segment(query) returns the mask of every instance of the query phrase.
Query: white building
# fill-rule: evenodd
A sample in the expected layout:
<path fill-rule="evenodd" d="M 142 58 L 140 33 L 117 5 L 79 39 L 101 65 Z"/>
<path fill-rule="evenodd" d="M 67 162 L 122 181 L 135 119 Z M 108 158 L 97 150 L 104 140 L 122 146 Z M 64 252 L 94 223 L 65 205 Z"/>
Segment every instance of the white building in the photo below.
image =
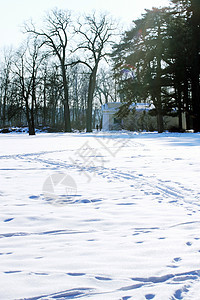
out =
<path fill-rule="evenodd" d="M 115 121 L 115 117 L 114 116 L 115 114 L 118 110 L 122 103 L 118 102 L 109 102 L 111 103 L 107 103 L 103 105 L 102 106 L 102 130 L 108 131 L 111 130 L 114 125 Z"/>
<path fill-rule="evenodd" d="M 115 115 L 118 110 L 122 104 L 121 102 L 111 102 L 103 105 L 102 106 L 102 130 L 106 131 L 113 130 L 119 130 L 121 127 L 121 125 L 125 125 L 122 120 L 117 119 Z M 136 103 L 138 104 L 133 103 L 130 107 L 135 108 L 137 113 L 134 118 L 136 123 L 137 121 L 136 119 L 142 116 L 142 112 L 147 112 L 150 110 L 155 108 L 156 107 L 152 104 L 146 103 Z M 167 130 L 174 127 L 174 128 L 178 128 L 179 124 L 178 117 L 166 116 L 164 116 L 163 121 L 164 119 L 164 124 L 165 130 Z M 150 121 L 148 121 L 151 126 L 149 127 L 156 128 L 157 126 L 157 122 L 156 117 L 151 117 L 153 116 L 147 115 L 150 117 L 146 118 Z M 182 114 L 183 129 L 186 129 L 185 113 Z"/>
<path fill-rule="evenodd" d="M 102 130 L 108 131 L 110 130 L 117 129 L 121 123 L 119 122 L 122 120 L 120 120 L 115 117 L 115 115 L 119 108 L 122 104 L 121 102 L 111 102 L 103 105 L 102 106 Z M 135 103 L 131 104 L 131 107 L 134 108 L 138 111 L 142 111 L 146 110 L 147 111 L 154 108 L 154 106 L 153 104 L 143 103 L 138 103 L 136 104 Z"/>

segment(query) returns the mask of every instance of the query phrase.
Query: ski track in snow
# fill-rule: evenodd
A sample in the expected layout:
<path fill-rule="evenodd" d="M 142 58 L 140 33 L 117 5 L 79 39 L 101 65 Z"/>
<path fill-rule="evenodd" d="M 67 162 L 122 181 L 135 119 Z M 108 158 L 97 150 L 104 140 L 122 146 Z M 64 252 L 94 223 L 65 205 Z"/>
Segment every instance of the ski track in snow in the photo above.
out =
<path fill-rule="evenodd" d="M 153 176 L 146 177 L 142 174 L 121 172 L 116 168 L 111 169 L 103 167 L 88 167 L 77 165 L 69 164 L 52 160 L 43 159 L 39 157 L 51 153 L 67 152 L 67 150 L 62 151 L 50 151 L 20 155 L 16 155 L 4 156 L 0 157 L 0 159 L 11 159 L 27 160 L 31 163 L 36 161 L 45 165 L 44 169 L 47 167 L 52 170 L 65 169 L 75 169 L 86 172 L 94 174 L 94 173 L 105 178 L 111 182 L 117 180 L 119 181 L 134 180 L 134 185 L 131 185 L 131 187 L 140 187 L 141 191 L 144 186 L 145 188 L 145 195 L 154 195 L 158 199 L 169 199 L 170 203 L 175 203 L 178 205 L 183 205 L 182 201 L 186 201 L 188 203 L 187 199 L 191 197 L 192 190 L 186 188 L 178 182 L 174 182 L 166 181 L 158 179 Z M 194 204 L 199 205 L 200 193 L 194 194 L 193 192 L 192 198 L 197 199 L 197 203 L 192 202 L 192 208 Z"/>
<path fill-rule="evenodd" d="M 76 299 L 80 298 L 97 299 L 139 299 L 192 299 L 197 300 L 196 285 L 200 288 L 200 238 L 199 234 L 200 224 L 199 214 L 200 210 L 200 194 L 198 188 L 183 185 L 185 181 L 160 176 L 155 170 L 151 160 L 153 148 L 148 140 L 141 137 L 131 139 L 125 144 L 122 136 L 117 143 L 111 146 L 121 148 L 113 158 L 97 140 L 93 141 L 93 149 L 101 147 L 101 160 L 93 166 L 85 164 L 79 157 L 75 157 L 77 163 L 73 164 L 70 158 L 83 142 L 83 137 L 77 136 L 77 142 L 70 148 L 50 150 L 44 151 L 31 151 L 31 146 L 26 152 L 6 154 L 0 155 L 0 174 L 3 184 L 0 188 L 1 211 L 0 218 L 1 227 L 0 236 L 0 260 L 2 259 L 0 278 L 2 285 L 0 292 L 0 299 Z M 71 198 L 60 194 L 58 206 L 42 195 L 41 185 L 47 175 L 54 173 L 65 172 L 76 178 L 80 191 Z M 186 159 L 170 153 L 161 155 L 161 163 L 170 162 L 187 163 Z M 32 179 L 37 187 L 32 194 L 26 184 Z M 162 152 L 166 146 L 168 151 L 171 145 L 166 144 L 167 135 L 163 135 L 165 144 L 158 144 Z M 139 160 L 135 169 L 128 166 L 130 161 Z M 87 184 L 87 178 L 82 176 L 83 172 L 91 176 L 91 182 Z M 8 291 L 11 282 L 20 285 Z M 12 189 L 6 181 L 17 182 Z M 54 134 L 51 139 L 64 138 Z M 92 140 L 93 136 L 85 136 L 85 140 Z M 184 144 L 184 135 L 179 142 Z M 114 140 L 116 136 L 105 136 Z M 69 256 L 70 261 L 65 261 L 66 255 Z M 21 138 L 18 134 L 15 143 Z M 194 143 L 199 152 L 199 145 Z M 197 166 L 191 161 L 190 166 Z M 195 175 L 196 169 L 190 174 Z M 157 165 L 158 170 L 163 166 Z M 89 157 L 94 157 L 93 152 Z"/>
<path fill-rule="evenodd" d="M 53 169 L 51 170 L 56 170 L 60 168 L 69 168 L 81 170 L 92 173 L 96 172 L 95 173 L 101 176 L 106 177 L 110 180 L 137 180 L 137 184 L 142 182 L 146 187 L 147 182 L 152 182 L 152 178 L 155 182 L 154 185 L 155 186 L 151 187 L 155 195 L 158 195 L 160 191 L 161 193 L 172 197 L 185 199 L 186 192 L 190 197 L 192 190 L 186 190 L 186 188 L 179 183 L 173 182 L 174 187 L 170 186 L 167 182 L 157 179 L 153 177 L 144 177 L 143 174 L 134 174 L 119 172 L 117 168 L 113 168 L 110 170 L 109 168 L 97 167 L 94 168 L 76 165 L 50 160 L 41 159 L 40 156 L 51 153 L 67 152 L 67 150 L 61 151 L 50 151 L 20 155 L 13 155 L 1 156 L 0 159 L 11 159 L 28 160 L 30 163 L 36 161 L 43 164 L 47 165 Z M 200 199 L 200 193 L 198 193 L 199 197 Z M 155 188 L 157 191 L 159 192 L 155 192 Z M 5 169 L 0 169 L 3 170 Z"/>

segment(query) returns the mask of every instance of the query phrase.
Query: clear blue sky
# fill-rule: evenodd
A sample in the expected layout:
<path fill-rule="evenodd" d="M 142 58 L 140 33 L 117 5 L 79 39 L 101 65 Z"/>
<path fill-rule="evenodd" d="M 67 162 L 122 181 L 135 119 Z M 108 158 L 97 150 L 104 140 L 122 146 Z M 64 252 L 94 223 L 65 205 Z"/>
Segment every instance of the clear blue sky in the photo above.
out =
<path fill-rule="evenodd" d="M 0 49 L 5 46 L 13 45 L 14 47 L 20 44 L 23 39 L 23 35 L 20 31 L 20 26 L 22 26 L 24 22 L 32 18 L 34 22 L 39 23 L 43 16 L 44 16 L 45 12 L 56 7 L 70 10 L 74 11 L 78 13 L 91 11 L 94 10 L 107 11 L 111 13 L 114 17 L 119 18 L 125 23 L 130 24 L 132 20 L 137 18 L 143 13 L 145 8 L 160 7 L 168 5 L 170 1 L 168 0 L 0 0 Z"/>

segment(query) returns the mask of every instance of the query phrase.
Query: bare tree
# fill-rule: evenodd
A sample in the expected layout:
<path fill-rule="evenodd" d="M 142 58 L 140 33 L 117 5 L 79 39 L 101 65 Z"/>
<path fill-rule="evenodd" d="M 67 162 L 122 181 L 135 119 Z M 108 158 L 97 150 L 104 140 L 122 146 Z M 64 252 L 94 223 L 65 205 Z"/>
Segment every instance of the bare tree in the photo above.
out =
<path fill-rule="evenodd" d="M 66 54 L 68 43 L 68 36 L 67 29 L 71 21 L 70 12 L 56 9 L 48 13 L 45 20 L 46 28 L 41 30 L 36 30 L 33 24 L 27 25 L 25 26 L 26 32 L 30 33 L 40 38 L 41 42 L 41 45 L 46 45 L 50 50 L 49 54 L 53 54 L 58 58 L 60 65 L 62 76 L 64 95 L 64 114 L 65 128 L 65 132 L 70 132 L 71 130 L 70 114 L 69 105 L 68 87 L 67 72 L 67 52 Z"/>
<path fill-rule="evenodd" d="M 52 126 L 54 128 L 59 125 L 57 121 L 58 121 L 59 117 L 58 114 L 61 115 L 61 105 L 63 101 L 63 97 L 62 80 L 57 68 L 55 65 L 51 65 L 49 71 L 48 70 L 47 90 L 48 110 L 50 119 L 50 123 Z M 59 123 L 63 124 L 62 120 L 60 120 L 61 122 Z"/>
<path fill-rule="evenodd" d="M 90 71 L 89 80 L 88 90 L 87 107 L 86 126 L 87 132 L 92 132 L 92 112 L 93 100 L 96 83 L 96 78 L 99 64 L 102 59 L 106 59 L 108 55 L 108 47 L 111 43 L 111 39 L 113 34 L 114 28 L 112 20 L 105 14 L 98 16 L 94 13 L 91 15 L 85 16 L 83 21 L 79 20 L 78 25 L 76 32 L 80 40 L 79 44 L 75 51 L 80 51 L 79 55 L 83 55 L 83 59 L 80 59 L 79 62 L 84 63 L 88 67 Z"/>
<path fill-rule="evenodd" d="M 70 102 L 72 117 L 72 125 L 74 129 L 82 130 L 85 129 L 86 117 L 85 115 L 87 103 L 88 78 L 89 78 L 88 72 L 87 68 L 83 65 L 79 64 L 76 64 L 76 66 L 72 66 L 69 73 L 69 92 Z"/>
<path fill-rule="evenodd" d="M 34 109 L 36 106 L 36 98 L 37 76 L 38 70 L 43 58 L 39 56 L 39 48 L 36 38 L 32 45 L 27 45 L 23 48 L 18 51 L 17 54 L 15 66 L 16 84 L 18 84 L 18 88 L 20 92 L 22 101 L 24 101 L 25 105 L 26 116 L 29 129 L 29 135 L 35 135 Z"/>
<path fill-rule="evenodd" d="M 102 105 L 109 102 L 116 102 L 117 97 L 116 96 L 116 81 L 111 72 L 111 70 L 103 68 L 101 68 L 99 73 L 97 77 L 96 91 L 96 95 L 99 101 L 100 105 Z"/>
<path fill-rule="evenodd" d="M 0 110 L 1 114 L 2 126 L 5 127 L 6 123 L 6 108 L 8 103 L 9 95 L 9 89 L 11 78 L 11 72 L 12 58 L 13 54 L 11 49 L 9 50 L 4 50 L 4 62 L 2 63 L 1 70 L 1 85 L 0 87 L 1 91 Z"/>

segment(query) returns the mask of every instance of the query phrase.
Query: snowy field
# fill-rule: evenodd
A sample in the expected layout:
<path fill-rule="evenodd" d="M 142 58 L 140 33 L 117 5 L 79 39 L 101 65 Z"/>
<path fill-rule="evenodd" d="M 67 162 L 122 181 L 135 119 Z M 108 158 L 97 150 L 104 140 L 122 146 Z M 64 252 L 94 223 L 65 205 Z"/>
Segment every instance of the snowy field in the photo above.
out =
<path fill-rule="evenodd" d="M 200 157 L 200 134 L 145 133 L 141 134 L 123 132 L 125 133 L 71 134 L 48 134 L 41 133 L 30 138 L 27 134 L 0 134 L 0 300 L 16 299 L 72 299 L 135 300 L 200 299 Z"/>

